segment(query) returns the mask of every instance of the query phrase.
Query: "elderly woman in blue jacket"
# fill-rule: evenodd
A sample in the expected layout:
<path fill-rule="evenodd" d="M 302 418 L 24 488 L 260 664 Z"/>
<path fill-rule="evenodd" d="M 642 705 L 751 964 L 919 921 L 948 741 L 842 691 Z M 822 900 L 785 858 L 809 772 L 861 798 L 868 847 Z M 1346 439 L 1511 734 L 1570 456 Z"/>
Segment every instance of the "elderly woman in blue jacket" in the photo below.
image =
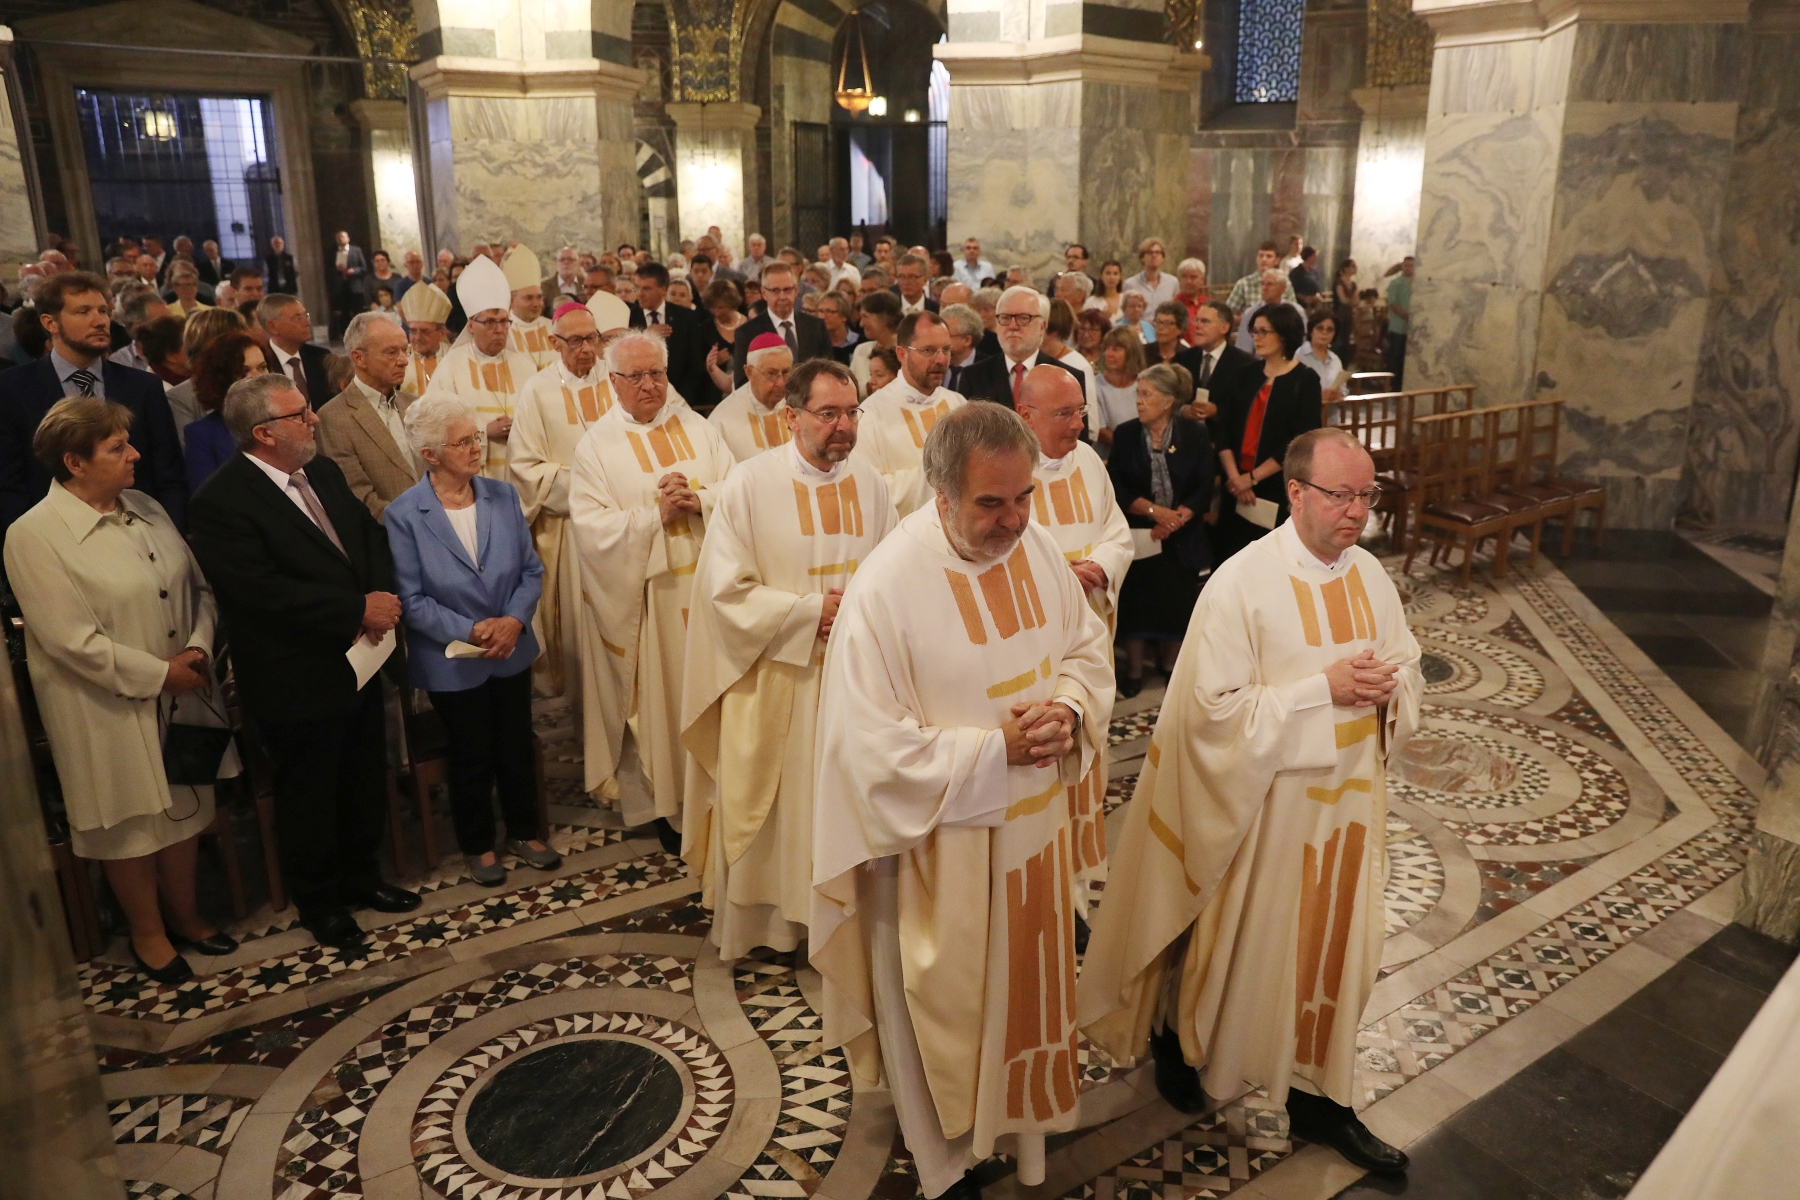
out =
<path fill-rule="evenodd" d="M 496 826 L 491 799 L 497 788 L 506 832 L 504 850 L 544 870 L 560 865 L 560 855 L 535 838 L 536 796 L 531 730 L 531 665 L 541 650 L 530 626 L 541 594 L 543 569 L 513 485 L 479 475 L 485 454 L 473 413 L 457 396 L 435 395 L 413 401 L 404 418 L 409 441 L 427 468 L 425 476 L 391 503 L 384 515 L 409 642 L 408 666 L 412 684 L 427 691 L 447 730 L 449 791 L 458 843 L 476 881 L 489 887 L 503 884 L 507 874 L 496 853 Z"/>

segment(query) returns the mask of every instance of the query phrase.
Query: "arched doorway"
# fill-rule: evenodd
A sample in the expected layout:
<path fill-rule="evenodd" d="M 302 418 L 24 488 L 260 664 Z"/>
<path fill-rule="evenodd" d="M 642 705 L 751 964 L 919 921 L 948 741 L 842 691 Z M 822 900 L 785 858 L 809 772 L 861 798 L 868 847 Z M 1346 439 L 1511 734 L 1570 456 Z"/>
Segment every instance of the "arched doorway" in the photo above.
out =
<path fill-rule="evenodd" d="M 947 191 L 947 140 L 948 74 L 933 58 L 932 49 L 945 35 L 940 19 L 914 0 L 870 0 L 841 20 L 832 45 L 833 89 L 841 76 L 845 87 L 867 86 L 875 97 L 866 109 L 854 112 L 834 102 L 831 112 L 834 188 L 833 230 L 862 230 L 868 235 L 891 234 L 903 245 L 943 246 Z"/>

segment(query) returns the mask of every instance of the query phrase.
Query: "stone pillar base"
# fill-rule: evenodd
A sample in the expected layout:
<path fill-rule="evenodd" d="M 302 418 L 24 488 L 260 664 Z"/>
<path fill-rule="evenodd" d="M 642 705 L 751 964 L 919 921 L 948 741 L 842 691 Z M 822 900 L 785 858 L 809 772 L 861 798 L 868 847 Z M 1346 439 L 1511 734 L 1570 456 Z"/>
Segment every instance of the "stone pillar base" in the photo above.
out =
<path fill-rule="evenodd" d="M 1753 833 L 1743 886 L 1743 896 L 1735 921 L 1758 932 L 1790 945 L 1800 943 L 1800 846 L 1760 830 Z"/>

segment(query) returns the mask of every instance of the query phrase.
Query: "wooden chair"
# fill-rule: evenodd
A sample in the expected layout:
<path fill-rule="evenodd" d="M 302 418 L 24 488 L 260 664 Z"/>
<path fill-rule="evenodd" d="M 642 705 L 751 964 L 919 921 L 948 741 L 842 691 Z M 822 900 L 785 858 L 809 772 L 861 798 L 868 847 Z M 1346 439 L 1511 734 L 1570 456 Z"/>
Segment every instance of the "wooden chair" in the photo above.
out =
<path fill-rule="evenodd" d="M 1394 547 L 1405 545 L 1411 494 L 1416 486 L 1408 461 L 1414 417 L 1462 410 L 1473 407 L 1474 385 L 1450 385 L 1438 388 L 1350 395 L 1326 404 L 1324 423 L 1347 429 L 1357 437 L 1373 458 L 1383 495 L 1376 508 L 1386 522 Z"/>
<path fill-rule="evenodd" d="M 1379 393 L 1392 393 L 1393 373 L 1385 371 L 1361 371 L 1349 373 L 1344 390 L 1347 396 L 1355 396 Z"/>
<path fill-rule="evenodd" d="M 1469 586 L 1474 551 L 1489 537 L 1497 539 L 1493 573 L 1496 578 L 1506 575 L 1509 545 L 1515 531 L 1524 525 L 1540 528 L 1544 515 L 1539 505 L 1527 497 L 1494 490 L 1495 463 L 1507 435 L 1505 421 L 1516 421 L 1519 404 L 1428 415 L 1414 418 L 1411 460 L 1417 482 L 1410 499 L 1413 534 L 1403 569 L 1409 569 L 1422 538 L 1436 541 L 1431 558 L 1435 563 L 1454 546 L 1462 547 L 1462 585 Z"/>
<path fill-rule="evenodd" d="M 1607 496 L 1604 485 L 1562 477 L 1558 472 L 1558 450 L 1562 399 L 1534 401 L 1522 408 L 1517 458 L 1497 482 L 1498 490 L 1524 496 L 1550 511 L 1549 516 L 1562 519 L 1562 554 L 1565 558 L 1572 553 L 1575 522 L 1583 510 L 1593 512 L 1593 534 L 1596 547 L 1602 544 Z"/>

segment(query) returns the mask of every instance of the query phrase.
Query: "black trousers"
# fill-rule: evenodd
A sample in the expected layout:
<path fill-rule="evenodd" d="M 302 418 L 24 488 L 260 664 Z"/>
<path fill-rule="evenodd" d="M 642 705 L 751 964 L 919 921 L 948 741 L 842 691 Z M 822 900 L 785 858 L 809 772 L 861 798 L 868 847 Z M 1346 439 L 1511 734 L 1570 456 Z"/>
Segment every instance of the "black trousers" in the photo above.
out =
<path fill-rule="evenodd" d="M 377 853 L 385 819 L 385 725 L 381 678 L 377 676 L 357 694 L 353 709 L 340 717 L 294 722 L 256 722 L 255 729 L 272 764 L 276 830 L 285 881 L 303 920 L 349 902 L 350 897 L 381 885 Z"/>
<path fill-rule="evenodd" d="M 1390 331 L 1387 336 L 1386 367 L 1394 376 L 1392 387 L 1396 390 L 1402 390 L 1406 356 L 1406 351 L 1408 335 L 1395 333 Z"/>
<path fill-rule="evenodd" d="M 531 733 L 531 673 L 529 668 L 504 677 L 493 677 L 477 687 L 464 690 L 428 693 L 448 733 L 448 788 L 459 849 L 466 855 L 481 855 L 495 848 L 495 824 L 492 798 L 497 786 L 508 837 L 527 841 L 537 835 L 536 785 Z"/>

